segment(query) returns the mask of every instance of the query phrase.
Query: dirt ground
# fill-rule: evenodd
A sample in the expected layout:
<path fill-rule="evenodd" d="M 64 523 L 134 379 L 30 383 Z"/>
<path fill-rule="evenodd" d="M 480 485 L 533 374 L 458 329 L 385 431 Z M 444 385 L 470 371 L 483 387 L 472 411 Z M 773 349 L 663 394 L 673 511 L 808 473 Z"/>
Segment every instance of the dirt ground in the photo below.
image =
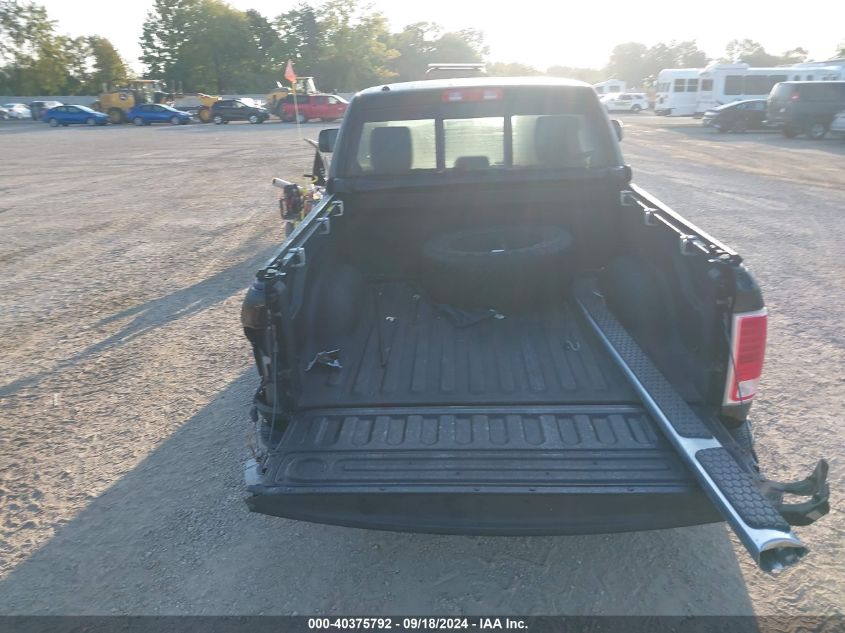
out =
<path fill-rule="evenodd" d="M 845 142 L 784 139 L 776 134 L 716 135 L 689 120 L 667 120 L 644 114 L 626 117 L 624 151 L 639 184 L 743 254 L 764 288 L 771 315 L 766 373 L 754 411 L 760 457 L 769 475 L 778 480 L 804 476 L 819 456 L 831 460 L 832 514 L 799 533 L 813 550 L 803 562 L 775 578 L 759 572 L 723 525 L 616 535 L 540 538 L 484 538 L 396 534 L 308 524 L 250 514 L 243 503 L 242 464 L 247 455 L 248 405 L 257 383 L 248 347 L 239 330 L 239 303 L 253 273 L 281 242 L 282 233 L 271 176 L 297 176 L 309 168 L 310 152 L 293 127 L 283 124 L 140 128 L 126 127 L 55 129 L 27 122 L 0 122 L 0 266 L 0 613 L 102 614 L 419 613 L 620 614 L 833 614 L 845 611 L 845 520 L 841 511 L 845 466 L 845 280 L 843 234 L 845 227 Z"/>

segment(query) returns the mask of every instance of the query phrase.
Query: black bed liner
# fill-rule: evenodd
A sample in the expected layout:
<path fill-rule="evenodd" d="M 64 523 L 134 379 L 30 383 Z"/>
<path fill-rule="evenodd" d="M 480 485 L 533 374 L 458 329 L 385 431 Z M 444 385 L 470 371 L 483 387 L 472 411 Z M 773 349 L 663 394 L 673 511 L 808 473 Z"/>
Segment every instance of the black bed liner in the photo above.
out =
<path fill-rule="evenodd" d="M 642 407 L 634 405 L 447 408 L 434 412 L 430 408 L 315 410 L 293 420 L 282 443 L 270 456 L 260 482 L 249 487 L 254 496 L 247 501 L 253 510 L 285 517 L 362 527 L 442 533 L 501 534 L 545 534 L 605 532 L 696 524 L 720 519 L 689 473 Z"/>
<path fill-rule="evenodd" d="M 301 409 L 355 406 L 508 405 L 524 404 L 638 403 L 637 396 L 584 322 L 577 309 L 564 301 L 521 314 L 505 313 L 503 319 L 489 318 L 468 327 L 460 327 L 412 284 L 403 282 L 372 284 L 357 327 L 349 334 L 331 342 L 331 347 L 339 349 L 342 369 L 317 368 L 303 374 Z M 306 362 L 321 350 L 313 349 L 303 354 Z"/>
<path fill-rule="evenodd" d="M 576 307 L 565 301 L 462 327 L 407 282 L 371 284 L 372 297 L 352 332 L 332 346 L 340 349 L 341 370 L 320 366 L 303 373 L 305 400 L 290 419 L 283 437 L 249 479 L 249 506 L 255 511 L 296 519 L 381 529 L 474 534 L 561 534 L 607 532 L 701 524 L 720 517 Z"/>
<path fill-rule="evenodd" d="M 267 471 L 266 481 L 288 487 L 351 490 L 381 485 L 399 491 L 419 486 L 458 487 L 484 485 L 485 489 L 520 489 L 526 486 L 550 488 L 591 486 L 624 490 L 639 484 L 672 489 L 692 484 L 692 478 L 640 406 L 580 406 L 563 407 L 511 408 L 455 408 L 435 413 L 428 411 L 354 409 L 310 412 L 293 423 Z"/>

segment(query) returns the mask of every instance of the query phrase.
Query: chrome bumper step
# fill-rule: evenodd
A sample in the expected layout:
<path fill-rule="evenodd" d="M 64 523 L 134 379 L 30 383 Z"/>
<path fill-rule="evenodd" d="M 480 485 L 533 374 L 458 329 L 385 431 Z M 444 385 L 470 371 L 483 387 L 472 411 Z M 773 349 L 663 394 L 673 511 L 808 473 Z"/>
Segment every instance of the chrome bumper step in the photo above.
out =
<path fill-rule="evenodd" d="M 787 517 L 793 524 L 806 525 L 828 511 L 827 464 L 821 461 L 811 477 L 793 484 L 771 482 L 743 467 L 681 396 L 612 314 L 593 281 L 585 279 L 576 282 L 576 298 L 588 322 L 633 387 L 661 430 L 697 479 L 705 493 L 732 528 L 762 570 L 774 573 L 797 562 L 809 551 L 791 530 Z M 773 502 L 763 492 L 811 495 L 812 500 L 802 504 L 783 505 Z"/>

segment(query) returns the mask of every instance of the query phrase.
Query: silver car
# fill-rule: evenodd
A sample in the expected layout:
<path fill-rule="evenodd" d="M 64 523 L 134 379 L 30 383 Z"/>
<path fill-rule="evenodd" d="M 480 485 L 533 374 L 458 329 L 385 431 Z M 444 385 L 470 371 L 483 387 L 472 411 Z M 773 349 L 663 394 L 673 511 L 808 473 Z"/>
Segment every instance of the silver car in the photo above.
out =
<path fill-rule="evenodd" d="M 21 119 L 27 119 L 31 117 L 30 110 L 28 106 L 22 103 L 7 103 L 2 106 L 8 113 L 8 118 Z"/>

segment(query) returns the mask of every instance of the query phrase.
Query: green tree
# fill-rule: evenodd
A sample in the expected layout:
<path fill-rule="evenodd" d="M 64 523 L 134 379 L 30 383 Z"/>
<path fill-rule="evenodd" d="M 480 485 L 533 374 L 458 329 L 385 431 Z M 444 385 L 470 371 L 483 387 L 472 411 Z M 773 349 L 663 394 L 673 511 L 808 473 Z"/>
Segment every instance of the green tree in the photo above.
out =
<path fill-rule="evenodd" d="M 667 43 L 661 42 L 649 47 L 640 43 L 632 42 L 618 45 L 614 48 L 609 62 L 605 70 L 607 76 L 624 80 L 632 87 L 643 87 L 652 84 L 660 70 L 672 68 L 697 68 L 705 66 L 708 60 L 704 51 L 700 50 L 694 40 L 680 42 L 673 40 Z"/>
<path fill-rule="evenodd" d="M 398 54 L 393 61 L 392 67 L 398 81 L 407 81 L 419 79 L 424 76 L 428 64 L 432 62 L 435 49 L 434 41 L 441 35 L 441 26 L 428 22 L 418 22 L 404 27 L 403 30 L 391 36 L 391 46 Z"/>
<path fill-rule="evenodd" d="M 681 68 L 698 68 L 706 66 L 708 62 L 708 58 L 705 52 L 699 49 L 695 40 L 685 41 L 676 43 L 673 41 L 670 45 L 674 53 L 676 67 Z"/>
<path fill-rule="evenodd" d="M 114 87 L 125 85 L 131 74 L 125 62 L 110 41 L 106 38 L 99 36 L 90 36 L 84 40 L 84 45 L 87 45 L 87 60 L 92 70 L 86 78 L 86 82 L 83 91 L 94 94 L 102 90 L 103 86 Z"/>
<path fill-rule="evenodd" d="M 142 34 L 140 42 L 142 53 L 140 59 L 147 69 L 146 76 L 158 79 L 165 79 L 171 83 L 190 82 L 188 70 L 182 62 L 189 41 L 195 33 L 202 14 L 202 0 L 154 0 L 153 7 L 148 13 L 142 28 Z"/>
<path fill-rule="evenodd" d="M 292 52 L 287 43 L 269 20 L 255 10 L 246 10 L 247 25 L 255 48 L 253 58 L 252 83 L 265 89 L 272 87 L 275 81 L 281 80 L 287 59 L 292 58 Z"/>
<path fill-rule="evenodd" d="M 755 67 L 766 67 L 799 63 L 807 60 L 809 56 L 807 49 L 800 47 L 796 47 L 785 52 L 781 55 L 769 54 L 760 43 L 749 39 L 738 40 L 734 39 L 727 44 L 725 55 L 721 61 L 732 63 L 743 62 Z"/>
<path fill-rule="evenodd" d="M 780 57 L 768 53 L 760 43 L 750 39 L 745 39 L 741 40 L 735 39 L 727 43 L 725 55 L 723 61 L 730 63 L 738 63 L 742 62 L 747 63 L 751 66 L 762 67 L 773 66 L 780 62 Z"/>
<path fill-rule="evenodd" d="M 322 41 L 322 52 L 317 66 L 320 84 L 331 90 L 340 91 L 355 90 L 392 80 L 397 75 L 391 68 L 391 62 L 398 56 L 398 52 L 390 47 L 390 35 L 385 17 L 380 13 L 370 13 L 362 9 L 356 0 L 330 0 L 320 10 L 318 18 Z"/>
<path fill-rule="evenodd" d="M 279 32 L 282 43 L 283 58 L 294 60 L 298 74 L 304 76 L 312 76 L 316 74 L 318 61 L 323 53 L 323 37 L 316 10 L 310 5 L 303 3 L 296 8 L 281 15 L 275 20 L 275 25 Z"/>
<path fill-rule="evenodd" d="M 220 0 L 156 0 L 143 26 L 141 40 L 142 52 L 141 61 L 145 64 L 147 77 L 163 79 L 172 87 L 190 92 L 207 92 L 218 93 L 251 91 L 258 88 L 265 89 L 273 76 L 277 75 L 286 52 L 281 39 L 271 23 L 255 11 L 242 12 Z"/>
<path fill-rule="evenodd" d="M 73 38 L 55 33 L 55 23 L 49 18 L 45 9 L 37 4 L 15 0 L 0 0 L 0 89 L 3 93 L 25 95 L 50 95 L 68 93 L 74 94 L 84 85 L 86 76 L 86 54 L 87 46 L 85 38 Z"/>
<path fill-rule="evenodd" d="M 623 80 L 627 83 L 634 85 L 640 82 L 646 75 L 646 56 L 649 49 L 642 43 L 632 42 L 615 45 L 606 68 L 608 77 Z"/>
<path fill-rule="evenodd" d="M 836 56 L 841 57 L 845 57 L 845 41 L 843 41 L 843 42 L 839 44 L 838 50 L 836 54 Z"/>
<path fill-rule="evenodd" d="M 38 45 L 53 37 L 55 23 L 49 19 L 46 10 L 42 6 L 29 2 L 21 2 L 17 0 L 0 0 L 0 63 L 13 63 L 23 57 L 31 57 L 36 55 Z"/>
<path fill-rule="evenodd" d="M 485 45 L 483 32 L 476 29 L 464 29 L 458 31 L 444 33 L 434 42 L 433 61 L 444 63 L 477 62 L 483 61 L 483 57 L 488 54 L 489 50 Z"/>
<path fill-rule="evenodd" d="M 801 63 L 807 61 L 809 57 L 809 51 L 802 47 L 797 47 L 784 52 L 780 59 L 780 64 L 792 64 Z"/>
<path fill-rule="evenodd" d="M 253 40 L 246 14 L 233 8 L 219 0 L 200 0 L 200 19 L 193 25 L 179 59 L 179 69 L 185 73 L 184 83 L 185 89 L 191 91 L 212 92 L 216 94 L 246 92 L 254 88 L 253 72 L 260 62 L 261 54 Z"/>
<path fill-rule="evenodd" d="M 419 22 L 407 26 L 401 31 L 390 36 L 390 46 L 398 52 L 391 65 L 398 81 L 418 80 L 424 77 L 428 64 L 437 62 L 444 63 L 481 62 L 487 53 L 482 33 L 474 29 L 469 29 L 452 32 L 443 32 L 439 25 L 431 22 Z"/>
<path fill-rule="evenodd" d="M 678 42 L 673 40 L 668 43 L 659 43 L 649 48 L 643 57 L 642 76 L 633 84 L 642 88 L 653 86 L 661 70 L 673 68 L 700 68 L 706 66 L 708 60 L 705 52 L 699 49 L 695 41 L 684 41 Z"/>

